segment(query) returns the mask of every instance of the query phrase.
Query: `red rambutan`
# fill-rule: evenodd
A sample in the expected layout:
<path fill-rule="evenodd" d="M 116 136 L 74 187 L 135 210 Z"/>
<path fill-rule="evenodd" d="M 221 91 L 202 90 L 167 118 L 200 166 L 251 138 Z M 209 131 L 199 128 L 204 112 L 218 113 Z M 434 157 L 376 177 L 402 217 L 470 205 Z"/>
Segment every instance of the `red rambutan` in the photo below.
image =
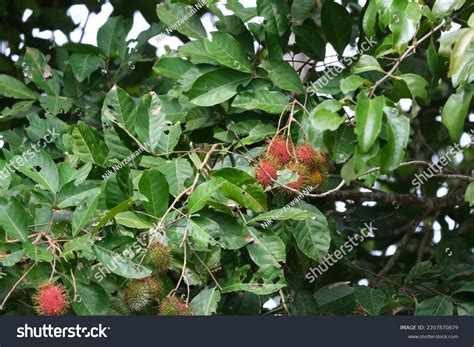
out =
<path fill-rule="evenodd" d="M 40 287 L 35 294 L 33 298 L 35 305 L 35 309 L 39 315 L 52 316 L 57 316 L 62 315 L 66 313 L 70 303 L 67 291 L 63 285 L 59 284 L 52 284 L 48 283 Z"/>
<path fill-rule="evenodd" d="M 292 157 L 291 153 L 292 147 L 291 141 L 282 137 L 275 137 L 270 143 L 268 149 L 268 153 L 276 159 L 279 163 L 283 165 L 291 161 Z"/>
<path fill-rule="evenodd" d="M 296 149 L 296 157 L 299 162 L 306 165 L 310 166 L 314 164 L 317 158 L 317 153 L 310 144 L 303 144 L 299 145 Z"/>
<path fill-rule="evenodd" d="M 263 186 L 267 186 L 272 184 L 273 183 L 272 178 L 274 181 L 277 177 L 277 169 L 276 165 L 269 160 L 262 160 L 259 164 L 259 165 L 256 171 L 256 178 Z"/>

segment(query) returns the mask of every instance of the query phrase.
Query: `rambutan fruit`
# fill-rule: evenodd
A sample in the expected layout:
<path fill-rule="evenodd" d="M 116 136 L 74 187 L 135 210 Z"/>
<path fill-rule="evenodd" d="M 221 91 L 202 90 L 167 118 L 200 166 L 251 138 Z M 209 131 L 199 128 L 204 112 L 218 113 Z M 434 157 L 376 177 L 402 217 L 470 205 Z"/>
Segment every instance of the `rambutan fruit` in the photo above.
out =
<path fill-rule="evenodd" d="M 268 147 L 268 153 L 277 160 L 280 164 L 284 165 L 292 160 L 292 155 L 291 153 L 292 149 L 292 145 L 291 141 L 282 137 L 275 137 L 270 143 Z"/>
<path fill-rule="evenodd" d="M 322 171 L 326 171 L 327 169 L 328 163 L 327 159 L 324 155 L 319 152 L 316 152 L 315 160 L 316 166 L 322 170 Z"/>
<path fill-rule="evenodd" d="M 61 284 L 52 284 L 48 283 L 40 287 L 35 294 L 33 300 L 35 305 L 35 309 L 39 315 L 52 316 L 57 316 L 62 315 L 66 313 L 70 303 L 68 294 L 66 288 Z"/>
<path fill-rule="evenodd" d="M 290 162 L 287 166 L 286 168 L 295 173 L 298 175 L 298 178 L 292 182 L 286 184 L 286 186 L 292 189 L 300 191 L 301 190 L 305 188 L 307 184 L 307 180 L 308 170 L 305 166 L 295 162 Z M 295 192 L 284 187 L 285 191 L 291 194 L 297 193 Z"/>
<path fill-rule="evenodd" d="M 256 178 L 263 186 L 267 186 L 272 184 L 273 183 L 272 179 L 276 181 L 277 175 L 277 167 L 272 161 L 268 160 L 264 160 L 260 161 L 258 168 L 257 166 L 256 174 Z"/>
<path fill-rule="evenodd" d="M 308 179 L 309 183 L 312 187 L 316 188 L 322 185 L 324 182 L 326 178 L 326 174 L 318 169 L 314 169 L 309 172 Z"/>
<path fill-rule="evenodd" d="M 166 296 L 161 302 L 159 306 L 159 311 L 160 315 L 175 316 L 187 316 L 194 315 L 193 310 L 181 299 L 174 296 Z"/>
<path fill-rule="evenodd" d="M 153 301 L 158 299 L 159 294 L 162 290 L 162 286 L 158 279 L 154 277 L 148 277 L 143 279 L 136 279 L 128 282 L 124 291 L 125 299 L 127 305 L 131 310 L 136 311 L 140 311 L 142 310 Z"/>
<path fill-rule="evenodd" d="M 299 162 L 303 164 L 308 166 L 312 166 L 316 162 L 317 158 L 317 153 L 313 148 L 312 146 L 306 143 L 305 144 L 299 145 L 296 149 L 296 157 L 298 161 Z"/>
<path fill-rule="evenodd" d="M 160 273 L 164 272 L 168 269 L 170 265 L 172 260 L 172 256 L 168 247 L 164 244 L 157 242 L 159 243 L 152 244 L 149 249 L 150 253 L 149 257 L 150 261 L 155 267 L 156 271 Z"/>

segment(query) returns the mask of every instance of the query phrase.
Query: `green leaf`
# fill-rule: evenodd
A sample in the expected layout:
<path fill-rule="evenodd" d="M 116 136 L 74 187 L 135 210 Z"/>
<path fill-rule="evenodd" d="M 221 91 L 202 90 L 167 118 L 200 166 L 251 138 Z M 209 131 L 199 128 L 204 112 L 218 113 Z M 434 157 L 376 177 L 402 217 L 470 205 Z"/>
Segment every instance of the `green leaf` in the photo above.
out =
<path fill-rule="evenodd" d="M 270 79 L 274 85 L 285 90 L 297 93 L 303 93 L 303 87 L 300 79 L 298 75 L 288 62 L 280 60 L 266 60 L 261 63 L 261 67 L 267 71 Z"/>
<path fill-rule="evenodd" d="M 281 221 L 286 220 L 304 220 L 311 219 L 317 215 L 313 212 L 298 208 L 292 207 L 287 207 L 280 209 L 275 209 L 265 213 L 262 213 L 248 221 L 248 223 L 270 220 L 277 220 Z"/>
<path fill-rule="evenodd" d="M 138 279 L 147 277 L 153 274 L 151 270 L 141 265 L 135 263 L 121 254 L 115 252 L 98 245 L 93 246 L 93 250 L 98 260 L 110 271 L 120 276 L 127 278 Z"/>
<path fill-rule="evenodd" d="M 312 26 L 306 25 L 297 26 L 293 26 L 292 30 L 295 34 L 295 38 L 297 47 L 304 53 L 315 60 L 318 61 L 324 60 L 325 56 L 326 44 L 316 31 L 314 24 Z"/>
<path fill-rule="evenodd" d="M 383 96 L 380 96 L 370 99 L 362 92 L 358 98 L 356 110 L 356 133 L 358 136 L 358 145 L 362 152 L 368 152 L 377 139 L 381 129 L 383 113 L 383 108 L 385 104 L 385 100 Z"/>
<path fill-rule="evenodd" d="M 37 49 L 28 47 L 23 59 L 24 65 L 24 71 L 27 79 L 32 80 L 38 88 L 51 95 L 59 95 L 60 87 L 60 80 L 57 74 L 48 64 L 44 55 Z"/>
<path fill-rule="evenodd" d="M 153 223 L 138 215 L 130 211 L 126 211 L 124 212 L 119 213 L 115 216 L 115 220 L 117 224 L 136 229 L 146 229 L 153 228 Z"/>
<path fill-rule="evenodd" d="M 421 9 L 419 4 L 413 2 L 409 3 L 405 1 L 398 1 L 400 0 L 394 2 L 393 8 L 391 10 L 391 17 L 389 27 L 393 34 L 393 42 L 395 47 L 399 48 L 403 45 L 408 43 L 415 36 L 422 14 Z"/>
<path fill-rule="evenodd" d="M 285 95 L 279 92 L 275 91 L 269 91 L 265 89 L 259 89 L 255 91 L 246 91 L 241 93 L 236 96 L 232 103 L 232 107 L 241 108 L 247 110 L 258 109 L 268 113 L 275 114 L 281 114 L 287 106 L 289 102 L 289 98 Z"/>
<path fill-rule="evenodd" d="M 7 204 L 3 203 L 0 209 L 0 224 L 9 236 L 10 238 L 17 239 L 21 241 L 27 241 L 29 233 L 28 228 L 28 217 L 24 208 L 18 199 L 12 196 Z"/>
<path fill-rule="evenodd" d="M 366 79 L 356 75 L 352 75 L 346 78 L 345 78 L 340 81 L 340 87 L 341 91 L 343 94 L 347 94 L 356 90 L 360 87 L 365 83 Z"/>
<path fill-rule="evenodd" d="M 327 221 L 323 214 L 313 206 L 300 202 L 299 205 L 304 206 L 310 211 L 314 213 L 314 214 L 311 218 L 294 222 L 292 228 L 293 237 L 295 238 L 297 246 L 306 256 L 319 262 L 325 257 L 329 249 L 331 239 Z"/>
<path fill-rule="evenodd" d="M 180 58 L 174 57 L 162 57 L 158 60 L 157 60 L 153 66 L 153 71 L 158 74 L 167 77 L 171 78 L 174 80 L 179 80 L 185 72 L 189 70 L 193 65 L 193 64 L 186 60 Z"/>
<path fill-rule="evenodd" d="M 411 73 L 407 73 L 399 76 L 407 85 L 411 93 L 413 98 L 419 97 L 425 100 L 426 100 L 428 96 L 427 93 L 426 89 L 428 85 L 428 83 L 424 78 L 419 75 Z"/>
<path fill-rule="evenodd" d="M 148 200 L 149 201 L 143 204 L 147 212 L 156 217 L 160 217 L 164 214 L 168 207 L 169 197 L 169 187 L 166 178 L 159 170 L 155 169 L 151 169 L 144 172 L 141 177 L 139 183 L 139 189 L 141 193 L 147 197 Z"/>
<path fill-rule="evenodd" d="M 191 165 L 187 159 L 181 158 L 175 158 L 171 160 L 166 160 L 161 158 L 157 158 L 157 164 L 156 168 L 163 173 L 166 177 L 169 187 L 170 194 L 176 197 L 178 195 L 186 188 L 190 185 L 190 180 L 193 176 L 193 169 Z M 185 184 L 187 180 L 189 183 Z"/>
<path fill-rule="evenodd" d="M 350 41 L 352 32 L 352 17 L 346 10 L 344 7 L 332 1 L 325 1 L 321 10 L 321 22 L 322 28 L 329 42 L 339 54 L 342 54 L 345 48 Z"/>
<path fill-rule="evenodd" d="M 410 132 L 410 120 L 404 116 L 399 116 L 397 117 L 390 114 L 387 117 L 387 128 L 388 142 L 381 152 L 381 168 L 382 172 L 392 171 L 396 169 L 402 161 L 405 155 L 405 150 L 408 144 Z"/>
<path fill-rule="evenodd" d="M 319 109 L 316 108 L 311 112 L 310 117 L 311 125 L 316 129 L 322 131 L 327 130 L 334 131 L 338 129 L 340 125 L 344 122 L 344 118 L 336 113 L 335 113 L 323 108 Z"/>
<path fill-rule="evenodd" d="M 436 0 L 432 10 L 433 16 L 438 17 L 445 17 L 449 16 L 452 12 L 459 9 L 463 6 L 466 1 L 467 0 Z"/>
<path fill-rule="evenodd" d="M 422 275 L 426 274 L 433 269 L 432 263 L 429 261 L 424 261 L 417 264 L 410 269 L 410 271 L 406 277 L 404 283 L 409 283 L 415 279 L 422 276 Z"/>
<path fill-rule="evenodd" d="M 166 33 L 167 34 L 171 31 L 176 30 L 182 34 L 197 39 L 206 38 L 207 34 L 202 24 L 198 15 L 192 15 L 192 7 L 181 3 L 162 3 L 157 5 L 156 11 L 158 18 L 168 26 Z"/>
<path fill-rule="evenodd" d="M 212 58 L 208 52 L 205 47 L 204 40 L 200 39 L 202 40 L 197 40 L 186 43 L 178 48 L 178 52 L 179 52 L 192 58 L 193 62 L 198 63 L 218 64 L 217 62 Z"/>
<path fill-rule="evenodd" d="M 18 166 L 16 169 L 40 185 L 44 188 L 54 193 L 57 193 L 59 186 L 59 179 L 58 170 L 54 162 L 49 155 L 42 151 L 35 153 L 30 149 L 28 154 L 30 157 L 22 166 Z"/>
<path fill-rule="evenodd" d="M 221 103 L 231 98 L 237 94 L 237 88 L 241 85 L 246 85 L 251 81 L 252 77 L 248 74 L 225 68 L 220 69 L 209 72 L 199 77 L 193 85 L 191 92 L 191 98 L 190 102 L 199 106 L 213 106 Z"/>
<path fill-rule="evenodd" d="M 352 303 L 354 290 L 352 287 L 345 285 L 331 285 L 331 284 L 323 287 L 318 290 L 314 295 L 319 308 L 329 312 L 346 307 Z"/>
<path fill-rule="evenodd" d="M 77 295 L 79 300 L 72 303 L 72 307 L 74 311 L 77 315 L 86 316 L 99 316 L 108 314 L 109 302 L 109 298 L 106 292 L 102 286 L 98 284 L 92 282 L 88 284 L 84 284 L 80 282 L 76 284 Z"/>
<path fill-rule="evenodd" d="M 105 97 L 102 109 L 102 122 L 111 121 L 116 121 L 122 125 L 125 129 L 133 133 L 135 125 L 136 115 L 135 107 L 135 103 L 126 91 L 115 85 L 111 89 Z"/>
<path fill-rule="evenodd" d="M 279 37 L 283 36 L 288 29 L 289 25 L 288 14 L 289 16 L 289 9 L 287 4 L 285 0 L 257 0 L 257 9 L 258 15 L 262 17 L 266 20 L 266 24 L 264 24 L 265 31 L 269 33 L 273 34 Z"/>
<path fill-rule="evenodd" d="M 213 314 L 217 312 L 217 308 L 219 303 L 221 299 L 221 295 L 219 291 L 216 287 L 205 289 L 198 294 L 194 297 L 189 306 L 195 311 L 197 315 L 204 316 L 208 316 Z"/>
<path fill-rule="evenodd" d="M 95 71 L 99 68 L 104 65 L 104 60 L 100 57 L 96 55 L 92 54 L 80 53 L 73 53 L 69 58 L 69 63 L 76 78 L 80 82 L 84 81 L 87 78 Z"/>
<path fill-rule="evenodd" d="M 251 243 L 247 245 L 247 249 L 252 260 L 260 267 L 270 266 L 281 267 L 280 262 L 285 262 L 286 258 L 285 245 L 279 236 L 268 230 L 266 231 L 260 231 L 250 226 L 249 230 L 251 241 Z"/>
<path fill-rule="evenodd" d="M 32 242 L 26 241 L 24 242 L 23 242 L 22 246 L 25 252 L 26 257 L 27 256 L 32 260 L 36 262 L 52 262 L 53 260 L 53 255 L 51 250 L 46 247 L 46 245 L 38 244 L 33 244 Z"/>
<path fill-rule="evenodd" d="M 0 114 L 0 118 L 5 118 L 11 116 L 15 116 L 22 113 L 26 112 L 31 109 L 32 105 L 33 105 L 34 101 L 19 101 L 14 104 L 10 107 L 4 107 Z M 0 74 L 0 78 L 1 80 L 1 76 Z M 0 85 L 0 89 L 1 91 L 1 87 Z"/>
<path fill-rule="evenodd" d="M 97 45 L 100 50 L 108 57 L 119 57 L 123 58 L 127 52 L 127 48 L 125 40 L 128 32 L 124 19 L 120 16 L 118 17 L 109 17 L 106 23 L 98 30 L 97 37 Z"/>
<path fill-rule="evenodd" d="M 377 60 L 373 57 L 372 56 L 363 54 L 354 66 L 353 65 L 352 72 L 354 74 L 358 74 L 371 71 L 376 71 L 383 72 L 383 70 Z"/>
<path fill-rule="evenodd" d="M 188 213 L 192 214 L 198 211 L 204 207 L 207 202 L 216 191 L 221 188 L 226 181 L 225 179 L 219 177 L 215 177 L 210 180 L 199 185 L 197 187 L 191 195 L 188 200 Z"/>
<path fill-rule="evenodd" d="M 445 295 L 438 295 L 438 296 L 425 300 L 421 303 L 417 303 L 416 306 L 415 315 L 420 316 L 444 316 L 453 315 L 453 302 L 451 298 Z"/>
<path fill-rule="evenodd" d="M 223 287 L 221 292 L 225 293 L 237 291 L 244 291 L 253 293 L 259 295 L 266 295 L 271 294 L 286 286 L 283 270 L 280 268 L 270 267 L 260 268 L 246 283 L 245 281 L 248 276 L 248 272 L 250 268 L 250 265 L 245 265 L 238 269 L 237 269 Z"/>
<path fill-rule="evenodd" d="M 0 74 L 0 95 L 8 97 L 12 97 L 18 99 L 35 99 L 37 98 L 36 94 L 20 81 L 10 76 L 4 74 Z"/>
<path fill-rule="evenodd" d="M 450 68 L 448 72 L 448 77 L 452 77 L 460 69 L 463 64 L 464 59 L 467 51 L 469 47 L 474 41 L 474 28 L 470 28 L 463 33 L 459 39 L 454 45 L 451 56 L 450 61 Z"/>
<path fill-rule="evenodd" d="M 371 315 L 379 315 L 381 310 L 389 301 L 385 293 L 378 289 L 363 286 L 356 288 L 354 294 L 355 298 L 360 305 Z"/>
<path fill-rule="evenodd" d="M 39 100 L 42 108 L 54 116 L 60 114 L 65 114 L 71 109 L 72 105 L 72 100 L 66 97 L 49 95 L 39 96 Z"/>
<path fill-rule="evenodd" d="M 63 208 L 74 206 L 76 206 L 87 198 L 91 198 L 100 195 L 102 189 L 95 183 L 91 183 L 76 185 L 73 180 L 62 187 L 57 196 L 57 203 L 58 207 Z"/>
<path fill-rule="evenodd" d="M 474 182 L 471 182 L 466 190 L 464 197 L 465 201 L 468 202 L 470 206 L 474 206 Z"/>
<path fill-rule="evenodd" d="M 99 165 L 103 165 L 108 154 L 108 149 L 107 147 L 96 130 L 81 122 L 79 122 L 72 132 L 72 145 L 74 153 L 82 160 L 86 162 L 90 162 L 95 163 Z"/>
<path fill-rule="evenodd" d="M 363 30 L 368 37 L 374 36 L 375 32 L 375 27 L 377 18 L 377 14 L 378 10 L 376 1 L 368 1 L 365 13 L 364 14 L 362 22 L 362 26 Z"/>
<path fill-rule="evenodd" d="M 197 250 L 208 251 L 209 249 L 209 245 L 213 246 L 219 243 L 214 238 L 220 238 L 223 233 L 221 228 L 218 223 L 208 218 L 202 217 L 193 217 L 188 219 L 187 227 L 189 232 L 190 237 L 192 246 Z"/>
<path fill-rule="evenodd" d="M 98 194 L 97 196 L 87 197 L 83 202 L 83 203 L 77 206 L 73 214 L 72 224 L 72 228 L 73 236 L 77 235 L 78 232 L 86 225 L 91 222 L 91 220 L 97 208 L 99 198 Z"/>
<path fill-rule="evenodd" d="M 467 92 L 461 89 L 455 94 L 450 95 L 443 108 L 441 116 L 441 120 L 444 125 L 448 130 L 450 138 L 454 141 L 458 141 L 460 138 L 463 131 L 464 125 L 464 120 L 468 114 L 469 106 L 472 98 L 473 92 Z"/>
<path fill-rule="evenodd" d="M 212 40 L 204 40 L 205 47 L 211 57 L 223 65 L 236 70 L 246 73 L 251 73 L 253 69 L 252 65 L 245 51 L 238 41 L 232 36 L 223 32 L 212 32 Z"/>
<path fill-rule="evenodd" d="M 309 17 L 310 17 L 312 11 L 315 6 L 315 2 L 312 0 L 294 0 L 292 4 L 291 11 L 291 17 L 295 20 L 303 21 Z"/>

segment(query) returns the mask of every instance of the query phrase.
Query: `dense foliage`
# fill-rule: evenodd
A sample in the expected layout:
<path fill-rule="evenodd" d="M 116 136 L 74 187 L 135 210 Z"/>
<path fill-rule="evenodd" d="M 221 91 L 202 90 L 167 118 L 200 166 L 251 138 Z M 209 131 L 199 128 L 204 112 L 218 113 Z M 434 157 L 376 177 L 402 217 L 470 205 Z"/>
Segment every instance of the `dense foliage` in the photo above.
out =
<path fill-rule="evenodd" d="M 356 1 L 308 0 L 256 0 L 256 7 L 245 7 L 236 0 L 227 0 L 225 16 L 222 5 L 212 1 L 188 16 L 197 2 L 110 1 L 115 11 L 97 33 L 97 46 L 71 42 L 60 46 L 32 35 L 33 30 L 60 30 L 67 35 L 78 29 L 66 12 L 71 4 L 64 1 L 1 1 L 0 87 L 2 152 L 0 163 L 0 314 L 156 314 L 187 315 L 232 314 L 255 315 L 269 313 L 262 305 L 272 297 L 278 304 L 271 314 L 474 315 L 474 235 L 472 209 L 474 198 L 471 100 L 474 92 L 474 17 L 470 0 L 409 1 L 405 0 L 367 0 L 362 7 Z M 157 57 L 147 40 L 165 32 L 184 42 L 177 50 L 169 49 Z M 140 11 L 152 25 L 135 40 L 126 41 L 134 11 Z M 216 31 L 207 33 L 202 23 L 204 13 L 212 14 Z M 80 0 L 93 12 L 100 10 L 101 2 Z M 22 19 L 26 8 L 33 10 L 30 18 Z"/>

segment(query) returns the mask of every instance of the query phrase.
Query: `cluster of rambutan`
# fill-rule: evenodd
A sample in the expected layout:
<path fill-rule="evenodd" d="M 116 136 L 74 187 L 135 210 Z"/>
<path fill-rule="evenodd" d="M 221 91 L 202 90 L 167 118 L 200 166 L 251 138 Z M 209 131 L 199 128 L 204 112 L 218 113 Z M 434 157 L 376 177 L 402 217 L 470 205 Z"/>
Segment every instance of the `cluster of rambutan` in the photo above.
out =
<path fill-rule="evenodd" d="M 132 280 L 127 282 L 124 292 L 126 304 L 132 310 L 137 312 L 142 311 L 151 304 L 159 302 L 158 309 L 161 315 L 192 315 L 193 311 L 189 307 L 184 300 L 173 296 L 168 296 L 160 300 L 163 294 L 164 289 L 161 281 L 157 274 L 146 278 Z M 148 262 L 153 266 L 156 273 L 158 274 L 166 272 L 171 265 L 172 257 L 169 247 L 159 242 L 153 244 L 149 247 Z"/>
<path fill-rule="evenodd" d="M 293 181 L 284 185 L 292 189 L 283 188 L 290 193 L 295 193 L 290 189 L 300 191 L 309 186 L 317 188 L 325 181 L 327 168 L 327 160 L 322 154 L 314 149 L 310 144 L 306 143 L 294 146 L 290 139 L 278 136 L 269 141 L 266 153 L 259 161 L 256 171 L 256 179 L 264 186 L 272 185 L 277 178 L 279 170 L 287 169 L 297 174 L 297 178 Z"/>

